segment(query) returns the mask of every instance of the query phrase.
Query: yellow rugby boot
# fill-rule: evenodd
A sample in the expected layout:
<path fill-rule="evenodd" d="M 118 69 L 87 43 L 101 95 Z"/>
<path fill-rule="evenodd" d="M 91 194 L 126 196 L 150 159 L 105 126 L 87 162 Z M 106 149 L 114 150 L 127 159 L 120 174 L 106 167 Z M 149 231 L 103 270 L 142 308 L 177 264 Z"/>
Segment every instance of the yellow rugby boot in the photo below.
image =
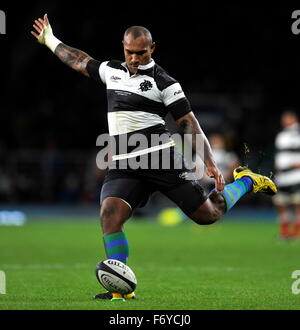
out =
<path fill-rule="evenodd" d="M 128 299 L 136 299 L 136 296 L 134 292 L 133 292 L 129 294 L 123 295 L 118 293 L 106 292 L 107 293 L 102 293 L 98 294 L 93 297 L 95 299 L 105 299 L 113 301 L 124 301 Z"/>
<path fill-rule="evenodd" d="M 277 192 L 277 188 L 273 181 L 269 178 L 265 176 L 252 172 L 249 168 L 240 166 L 235 169 L 234 168 L 233 175 L 235 180 L 240 179 L 247 176 L 251 178 L 253 182 L 253 192 L 255 193 L 260 192 L 265 193 L 269 195 L 275 195 Z"/>
<path fill-rule="evenodd" d="M 122 296 L 126 299 L 136 299 L 136 296 L 134 292 L 132 292 L 132 293 L 124 295 Z"/>

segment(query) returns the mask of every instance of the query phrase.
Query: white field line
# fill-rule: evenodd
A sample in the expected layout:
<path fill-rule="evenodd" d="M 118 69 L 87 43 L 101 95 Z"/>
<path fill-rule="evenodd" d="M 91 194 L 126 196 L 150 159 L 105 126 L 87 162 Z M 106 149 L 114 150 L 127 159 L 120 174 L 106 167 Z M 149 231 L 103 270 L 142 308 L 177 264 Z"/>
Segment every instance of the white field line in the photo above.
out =
<path fill-rule="evenodd" d="M 136 270 L 140 270 L 155 271 L 159 270 L 175 272 L 195 270 L 213 272 L 233 272 L 240 271 L 243 269 L 229 266 L 225 267 L 209 266 L 187 266 L 183 267 L 177 266 L 162 266 L 158 264 L 153 265 L 148 265 L 141 267 L 137 265 L 133 268 Z M 90 268 L 92 265 L 81 263 L 72 264 L 71 265 L 65 264 L 0 264 L 0 269 L 5 270 L 29 270 L 66 269 L 81 269 Z"/>
<path fill-rule="evenodd" d="M 178 266 L 162 266 L 158 264 L 155 265 L 149 265 L 142 267 L 136 266 L 133 268 L 139 270 L 137 269 L 152 271 L 158 270 L 171 271 L 188 271 L 193 270 L 208 271 L 217 272 L 215 271 L 221 272 L 219 271 L 232 272 L 239 271 L 242 269 L 240 268 L 228 266 L 227 267 L 207 266 L 197 266 L 199 265 L 191 266 L 186 266 L 182 267 Z"/>
<path fill-rule="evenodd" d="M 34 270 L 39 269 L 37 270 L 48 269 L 82 269 L 91 267 L 87 264 L 83 264 L 77 263 L 79 264 L 73 264 L 69 265 L 65 264 L 0 264 L 0 269 L 7 270 Z"/>

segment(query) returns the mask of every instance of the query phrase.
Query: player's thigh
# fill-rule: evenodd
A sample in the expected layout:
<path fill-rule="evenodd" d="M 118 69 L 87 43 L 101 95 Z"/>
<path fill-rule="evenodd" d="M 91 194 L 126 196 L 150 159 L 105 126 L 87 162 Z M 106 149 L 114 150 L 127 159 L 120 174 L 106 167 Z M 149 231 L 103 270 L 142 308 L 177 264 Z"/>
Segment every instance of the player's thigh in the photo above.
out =
<path fill-rule="evenodd" d="M 127 209 L 120 205 L 125 205 L 132 211 L 136 208 L 140 206 L 149 196 L 149 192 L 146 188 L 144 183 L 140 179 L 133 178 L 127 177 L 129 178 L 122 178 L 106 179 L 102 187 L 100 199 L 101 209 L 102 212 L 109 207 L 111 213 L 117 213 L 121 209 Z M 111 206 L 115 204 L 114 200 L 118 200 L 118 209 Z"/>
<path fill-rule="evenodd" d="M 207 197 L 202 186 L 196 181 L 187 181 L 184 183 L 179 184 L 169 189 L 162 189 L 161 192 L 165 195 L 171 200 L 180 208 L 181 208 L 184 213 L 191 218 L 194 213 L 199 209 L 199 207 L 205 203 L 207 199 Z"/>

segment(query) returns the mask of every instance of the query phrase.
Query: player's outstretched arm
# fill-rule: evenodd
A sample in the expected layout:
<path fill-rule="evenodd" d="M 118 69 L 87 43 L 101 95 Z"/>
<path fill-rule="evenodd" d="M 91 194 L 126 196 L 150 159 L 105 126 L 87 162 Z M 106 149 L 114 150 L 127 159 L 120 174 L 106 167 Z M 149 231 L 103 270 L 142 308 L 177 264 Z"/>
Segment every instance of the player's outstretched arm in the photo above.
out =
<path fill-rule="evenodd" d="M 208 176 L 215 178 L 215 188 L 217 192 L 221 192 L 224 188 L 225 182 L 224 178 L 221 172 L 218 168 L 214 159 L 211 148 L 209 142 L 200 126 L 199 122 L 194 115 L 193 112 L 190 112 L 179 119 L 175 122 L 183 129 L 184 134 L 190 134 L 192 138 L 192 146 L 194 151 L 199 154 L 206 166 L 206 171 Z M 196 138 L 197 136 L 201 138 L 201 144 L 204 148 L 203 154 L 197 150 L 196 145 Z"/>
<path fill-rule="evenodd" d="M 48 47 L 61 61 L 69 66 L 73 69 L 89 77 L 86 67 L 88 62 L 93 58 L 84 52 L 66 45 L 63 43 L 53 35 L 52 29 L 48 19 L 47 14 L 45 14 L 42 20 L 41 18 L 35 20 L 35 24 L 33 24 L 35 31 L 31 31 L 31 34 L 36 38 L 39 43 L 44 45 Z"/>

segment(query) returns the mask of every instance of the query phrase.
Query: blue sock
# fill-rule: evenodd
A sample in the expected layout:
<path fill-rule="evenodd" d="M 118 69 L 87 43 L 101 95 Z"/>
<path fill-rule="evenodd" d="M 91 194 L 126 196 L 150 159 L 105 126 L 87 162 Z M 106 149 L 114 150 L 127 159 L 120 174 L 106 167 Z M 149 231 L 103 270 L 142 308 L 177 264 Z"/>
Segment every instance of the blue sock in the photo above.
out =
<path fill-rule="evenodd" d="M 236 180 L 234 182 L 229 184 L 224 187 L 224 189 L 220 194 L 224 197 L 226 204 L 226 211 L 228 211 L 235 205 L 238 200 L 248 192 L 252 191 L 253 187 L 253 182 L 251 178 L 246 176 Z M 211 191 L 214 193 L 215 189 Z"/>

